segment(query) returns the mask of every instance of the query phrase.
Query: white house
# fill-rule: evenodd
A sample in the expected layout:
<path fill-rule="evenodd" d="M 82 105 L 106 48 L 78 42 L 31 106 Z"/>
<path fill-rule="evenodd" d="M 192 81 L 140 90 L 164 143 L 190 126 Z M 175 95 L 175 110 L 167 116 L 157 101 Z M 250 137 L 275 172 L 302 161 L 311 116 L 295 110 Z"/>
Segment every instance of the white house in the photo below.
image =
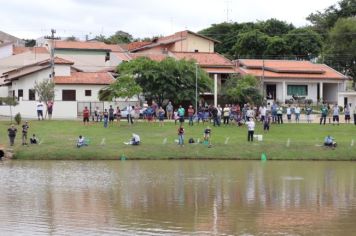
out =
<path fill-rule="evenodd" d="M 8 57 L 13 55 L 13 43 L 9 42 L 5 43 L 1 43 L 1 40 L 0 43 L 0 59 Z"/>
<path fill-rule="evenodd" d="M 107 72 L 79 72 L 72 68 L 73 62 L 55 56 L 55 75 L 54 79 L 55 85 L 55 96 L 54 103 L 53 118 L 76 118 L 86 104 L 93 102 L 99 102 L 98 96 L 99 90 L 114 82 L 113 76 Z M 9 96 L 13 96 L 19 98 L 19 105 L 14 108 L 14 113 L 20 112 L 23 117 L 36 118 L 35 105 L 38 97 L 33 88 L 36 81 L 40 82 L 45 79 L 50 78 L 51 70 L 51 61 L 48 59 L 43 61 L 28 65 L 3 73 L 4 84 L 2 86 L 7 88 Z M 0 113 L 4 115 L 9 115 L 7 106 L 0 106 Z"/>
<path fill-rule="evenodd" d="M 245 75 L 253 75 L 261 80 L 263 84 L 263 91 L 264 95 L 273 97 L 271 98 L 282 103 L 290 99 L 294 96 L 304 97 L 306 99 L 310 99 L 315 103 L 318 101 L 322 100 L 329 103 L 337 103 L 339 100 L 339 93 L 344 92 L 346 88 L 347 77 L 328 66 L 324 64 L 315 64 L 309 61 L 277 60 L 240 59 L 236 61 L 236 65 L 240 74 Z"/>

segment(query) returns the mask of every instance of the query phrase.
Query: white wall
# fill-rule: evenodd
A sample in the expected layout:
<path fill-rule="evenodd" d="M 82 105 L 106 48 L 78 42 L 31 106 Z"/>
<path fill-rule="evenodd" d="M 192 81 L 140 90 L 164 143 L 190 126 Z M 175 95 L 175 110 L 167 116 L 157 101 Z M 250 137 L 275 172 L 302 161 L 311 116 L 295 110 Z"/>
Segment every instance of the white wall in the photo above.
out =
<path fill-rule="evenodd" d="M 0 89 L 0 97 L 7 97 L 9 94 L 8 95 L 9 91 L 9 90 L 7 86 L 1 86 Z"/>
<path fill-rule="evenodd" d="M 1 46 L 0 47 L 0 59 L 5 58 L 11 56 L 12 56 L 13 52 L 13 44 L 7 44 L 9 45 Z"/>
<path fill-rule="evenodd" d="M 62 90 L 71 90 L 75 89 L 76 91 L 76 100 L 79 101 L 99 101 L 98 96 L 99 91 L 103 88 L 107 86 L 105 85 L 56 85 L 55 88 L 55 100 L 62 100 Z M 91 90 L 91 96 L 85 96 L 85 90 Z"/>
<path fill-rule="evenodd" d="M 70 76 L 71 72 L 70 65 L 55 65 L 55 76 Z"/>
<path fill-rule="evenodd" d="M 35 84 L 35 81 L 39 81 L 38 82 L 45 80 L 43 79 L 48 79 L 51 72 L 49 68 L 23 77 L 19 80 L 16 80 L 12 82 L 12 86 L 10 88 L 11 90 L 15 90 L 15 96 L 18 96 L 18 89 L 23 89 L 23 100 L 28 100 L 29 98 L 29 89 L 33 89 Z M 37 100 L 37 95 L 36 98 Z"/>
<path fill-rule="evenodd" d="M 338 100 L 338 84 L 333 84 L 327 83 L 329 84 L 324 83 L 323 90 L 323 92 L 324 100 L 328 102 L 337 102 Z"/>
<path fill-rule="evenodd" d="M 53 109 L 53 113 L 52 118 L 55 119 L 76 119 L 77 117 L 77 102 L 71 102 L 55 101 L 54 104 Z M 20 113 L 23 118 L 32 119 L 36 119 L 37 117 L 36 105 L 37 101 L 20 101 L 18 105 L 14 107 L 12 107 L 12 112 L 13 116 L 18 113 Z M 3 116 L 10 116 L 10 110 L 9 106 L 1 106 L 0 104 L 0 114 Z M 46 113 L 46 109 L 45 108 L 44 113 Z"/>

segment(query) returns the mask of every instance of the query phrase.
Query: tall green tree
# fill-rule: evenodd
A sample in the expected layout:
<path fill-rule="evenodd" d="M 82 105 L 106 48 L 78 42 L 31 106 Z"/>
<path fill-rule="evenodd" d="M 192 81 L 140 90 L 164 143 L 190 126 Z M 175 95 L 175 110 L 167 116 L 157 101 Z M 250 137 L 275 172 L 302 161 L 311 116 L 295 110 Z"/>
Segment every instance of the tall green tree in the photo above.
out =
<path fill-rule="evenodd" d="M 263 33 L 259 30 L 253 30 L 245 33 L 241 33 L 238 38 L 237 41 L 232 50 L 235 57 L 236 58 L 263 58 L 263 54 L 264 55 L 267 48 L 268 47 L 269 39 L 268 35 L 267 35 Z"/>
<path fill-rule="evenodd" d="M 227 100 L 232 102 L 236 102 L 241 104 L 248 103 L 259 105 L 262 103 L 263 99 L 261 92 L 261 82 L 255 77 L 251 75 L 245 75 L 243 76 L 233 76 L 228 79 L 222 88 L 222 96 Z"/>
<path fill-rule="evenodd" d="M 329 34 L 329 39 L 327 42 L 326 47 L 325 62 L 332 67 L 346 75 L 351 76 L 354 82 L 354 89 L 356 82 L 356 18 L 342 18 L 337 21 L 335 25 L 331 30 Z"/>
<path fill-rule="evenodd" d="M 256 24 L 257 26 L 260 30 L 261 31 L 269 36 L 273 37 L 274 36 L 282 36 L 295 28 L 293 24 L 289 24 L 284 21 L 281 21 L 277 19 L 273 18 L 272 18 L 265 21 L 259 22 Z"/>
<path fill-rule="evenodd" d="M 291 31 L 285 36 L 285 39 L 287 43 L 291 49 L 291 52 L 296 58 L 301 59 L 311 59 L 316 57 L 320 55 L 322 47 L 322 40 L 321 36 L 317 33 L 310 29 L 304 28 L 299 28 Z"/>
<path fill-rule="evenodd" d="M 102 101 L 106 100 L 107 101 L 111 101 L 115 98 L 126 98 L 126 100 L 131 98 L 135 96 L 135 95 L 140 96 L 138 95 L 142 92 L 142 88 L 138 85 L 133 77 L 133 76 L 123 74 L 117 78 L 116 81 L 107 87 L 103 89 L 99 92 L 99 99 Z"/>
<path fill-rule="evenodd" d="M 125 43 L 129 43 L 133 41 L 133 39 L 132 35 L 126 32 L 120 30 L 116 32 L 114 34 L 107 38 L 106 44 L 107 43 L 114 44 Z"/>
<path fill-rule="evenodd" d="M 343 18 L 354 17 L 356 16 L 356 0 L 340 0 L 337 5 L 333 5 L 329 7 L 323 11 L 318 11 L 315 13 L 311 13 L 307 18 L 307 20 L 311 22 L 314 30 L 316 31 L 325 37 L 327 37 L 328 33 L 328 32 L 335 24 L 339 18 Z"/>
<path fill-rule="evenodd" d="M 146 98 L 155 100 L 161 104 L 166 99 L 179 103 L 185 100 L 195 100 L 195 91 L 196 69 L 195 61 L 180 60 L 176 60 L 172 58 L 167 58 L 159 62 L 151 60 L 148 58 L 143 57 L 127 62 L 123 63 L 118 66 L 118 72 L 120 76 L 125 75 L 133 77 L 138 85 L 142 88 L 142 93 Z M 212 81 L 202 69 L 198 68 L 198 91 L 201 92 L 211 91 L 211 87 Z"/>

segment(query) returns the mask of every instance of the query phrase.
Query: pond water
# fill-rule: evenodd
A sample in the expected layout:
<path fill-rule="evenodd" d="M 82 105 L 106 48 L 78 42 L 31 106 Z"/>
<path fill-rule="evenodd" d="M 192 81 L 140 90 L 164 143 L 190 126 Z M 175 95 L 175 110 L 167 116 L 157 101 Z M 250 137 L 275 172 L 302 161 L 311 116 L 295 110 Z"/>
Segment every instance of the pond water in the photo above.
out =
<path fill-rule="evenodd" d="M 344 162 L 270 161 L 265 162 L 251 161 L 8 161 L 0 163 L 0 235 L 163 235 L 354 235 L 356 231 L 356 162 Z"/>

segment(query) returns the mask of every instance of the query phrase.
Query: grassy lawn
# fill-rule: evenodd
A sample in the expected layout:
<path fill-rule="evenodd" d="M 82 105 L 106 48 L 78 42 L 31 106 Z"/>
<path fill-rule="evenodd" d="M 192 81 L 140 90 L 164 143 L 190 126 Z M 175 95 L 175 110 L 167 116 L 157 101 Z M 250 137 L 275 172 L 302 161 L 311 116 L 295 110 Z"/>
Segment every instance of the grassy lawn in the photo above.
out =
<path fill-rule="evenodd" d="M 297 124 L 271 125 L 270 133 L 264 134 L 261 123 L 257 125 L 255 134 L 263 134 L 263 142 L 247 143 L 247 130 L 246 126 L 238 127 L 234 125 L 216 127 L 212 127 L 212 148 L 202 144 L 187 144 L 190 137 L 202 139 L 203 131 L 205 127 L 201 124 L 190 127 L 185 122 L 185 146 L 181 147 L 176 144 L 178 126 L 171 123 L 166 122 L 163 128 L 156 123 L 149 124 L 144 122 L 140 122 L 131 126 L 122 121 L 119 127 L 117 122 L 105 129 L 102 123 L 92 123 L 88 126 L 83 126 L 81 121 L 30 121 L 29 138 L 34 132 L 41 141 L 40 145 L 21 146 L 21 127 L 19 126 L 14 148 L 15 158 L 20 159 L 88 159 L 92 160 L 109 159 L 118 159 L 123 154 L 129 159 L 190 159 L 194 158 L 201 159 L 260 159 L 262 153 L 266 153 L 268 159 L 276 159 L 292 160 L 296 159 L 315 160 L 356 160 L 356 144 L 354 147 L 352 139 L 356 139 L 356 128 L 353 124 L 336 126 L 328 124 L 325 126 L 317 124 Z M 334 150 L 319 146 L 323 143 L 324 137 L 329 134 L 335 138 L 339 146 Z M 0 121 L 1 131 L 0 143 L 8 145 L 8 139 L 6 131 L 9 125 L 9 121 Z M 133 132 L 141 136 L 142 144 L 138 146 L 130 146 L 123 143 L 129 140 Z M 76 139 L 80 134 L 90 139 L 89 147 L 76 148 Z"/>

